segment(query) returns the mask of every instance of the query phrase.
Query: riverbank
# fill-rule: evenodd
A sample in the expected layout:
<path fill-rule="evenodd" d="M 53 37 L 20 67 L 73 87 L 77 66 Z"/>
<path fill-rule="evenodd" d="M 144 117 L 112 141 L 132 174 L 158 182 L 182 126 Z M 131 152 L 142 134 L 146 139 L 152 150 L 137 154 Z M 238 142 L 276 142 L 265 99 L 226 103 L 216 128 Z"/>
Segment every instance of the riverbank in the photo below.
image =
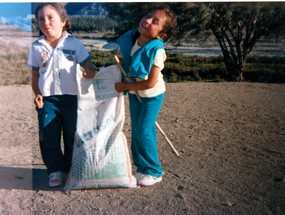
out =
<path fill-rule="evenodd" d="M 189 43 L 176 46 L 166 43 L 166 49 L 169 53 L 174 54 L 181 54 L 201 56 L 218 56 L 222 54 L 220 47 L 215 39 L 211 39 L 199 41 L 199 40 L 193 38 Z M 80 39 L 86 47 L 90 50 L 95 49 L 101 51 L 112 51 L 117 48 L 116 44 L 109 39 L 113 37 L 111 33 L 96 33 L 98 34 L 92 33 L 88 34 L 88 33 L 75 32 L 74 35 Z M 28 32 L 20 30 L 16 27 L 3 24 L 0 23 L 0 40 L 7 41 L 13 41 L 21 46 L 29 46 L 33 41 L 37 39 L 37 33 Z M 251 54 L 251 56 L 274 56 L 285 57 L 285 38 L 279 38 L 278 40 L 272 39 L 263 39 L 259 40 Z"/>
<path fill-rule="evenodd" d="M 182 54 L 190 56 L 202 56 L 206 57 L 215 56 L 222 56 L 222 51 L 218 44 L 215 40 L 209 40 L 204 42 L 193 40 L 193 43 L 183 44 L 178 46 L 174 46 L 166 43 L 165 48 L 168 53 L 173 54 Z M 274 57 L 272 56 L 281 57 L 285 57 L 285 39 L 281 39 L 277 41 L 273 40 L 265 39 L 259 41 L 254 49 L 250 55 L 251 56 L 261 56 Z M 81 40 L 86 47 L 90 50 L 95 49 L 101 51 L 112 51 L 118 49 L 117 44 L 113 42 L 108 39 L 96 38 L 82 38 Z"/>

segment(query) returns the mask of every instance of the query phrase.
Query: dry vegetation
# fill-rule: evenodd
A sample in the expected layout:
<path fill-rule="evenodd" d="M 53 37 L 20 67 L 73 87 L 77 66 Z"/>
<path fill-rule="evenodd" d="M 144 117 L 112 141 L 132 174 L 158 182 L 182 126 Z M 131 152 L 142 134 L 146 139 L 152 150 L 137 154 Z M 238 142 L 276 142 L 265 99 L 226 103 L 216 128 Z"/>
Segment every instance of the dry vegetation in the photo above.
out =
<path fill-rule="evenodd" d="M 24 84 L 28 83 L 29 75 L 29 70 L 27 66 L 27 62 L 28 48 L 32 40 L 30 33 L 21 31 L 16 28 L 10 26 L 2 25 L 0 23 L 0 81 L 0 85 L 5 85 Z"/>
<path fill-rule="evenodd" d="M 29 76 L 29 70 L 27 66 L 26 65 L 26 60 L 28 52 L 27 48 L 18 45 L 13 42 L 6 43 L 1 40 L 0 39 L 0 44 L 1 48 L 0 55 L 1 60 L 0 61 L 0 85 L 26 84 L 28 82 Z"/>

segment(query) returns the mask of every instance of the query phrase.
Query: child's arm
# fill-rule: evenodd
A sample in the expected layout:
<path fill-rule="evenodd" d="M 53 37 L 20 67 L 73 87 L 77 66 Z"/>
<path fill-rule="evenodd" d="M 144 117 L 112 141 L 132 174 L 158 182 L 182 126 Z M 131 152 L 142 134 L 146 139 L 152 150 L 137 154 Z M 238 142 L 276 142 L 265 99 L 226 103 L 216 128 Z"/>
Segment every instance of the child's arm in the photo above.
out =
<path fill-rule="evenodd" d="M 158 80 L 159 74 L 161 70 L 162 69 L 158 67 L 154 65 L 153 65 L 147 80 L 145 80 L 137 82 L 128 83 L 124 82 L 116 83 L 115 86 L 116 91 L 120 93 L 121 92 L 128 90 L 132 90 L 136 91 L 139 90 L 143 90 L 148 89 L 154 87 Z"/>
<path fill-rule="evenodd" d="M 94 66 L 91 60 L 89 60 L 85 62 L 82 66 L 84 69 L 83 73 L 83 77 L 91 79 L 93 79 L 95 75 L 95 71 Z"/>
<path fill-rule="evenodd" d="M 39 74 L 39 72 L 37 71 L 32 70 L 31 74 L 32 72 L 31 83 L 32 89 L 35 95 L 34 101 L 35 105 L 39 108 L 42 108 L 44 104 L 43 102 L 43 98 L 41 94 L 40 90 L 38 86 Z"/>

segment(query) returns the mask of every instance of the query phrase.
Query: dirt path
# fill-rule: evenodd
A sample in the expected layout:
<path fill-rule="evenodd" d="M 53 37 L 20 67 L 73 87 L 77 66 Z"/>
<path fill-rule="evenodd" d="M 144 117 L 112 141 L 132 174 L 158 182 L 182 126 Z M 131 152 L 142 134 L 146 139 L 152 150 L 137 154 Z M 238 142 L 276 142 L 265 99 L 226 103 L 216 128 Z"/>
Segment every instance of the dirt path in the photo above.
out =
<path fill-rule="evenodd" d="M 65 193 L 58 189 L 48 189 L 46 172 L 39 154 L 37 121 L 32 101 L 33 96 L 30 86 L 0 86 L 0 146 L 1 150 L 0 165 L 0 214 L 180 214 L 285 214 L 285 90 L 285 85 L 273 84 L 241 83 L 191 83 L 167 84 L 166 100 L 158 121 L 182 156 L 176 156 L 159 133 L 159 146 L 161 161 L 165 172 L 163 182 L 154 187 L 134 189 L 106 189 L 74 191 Z M 130 133 L 129 118 L 127 113 L 125 132 L 129 142 Z"/>

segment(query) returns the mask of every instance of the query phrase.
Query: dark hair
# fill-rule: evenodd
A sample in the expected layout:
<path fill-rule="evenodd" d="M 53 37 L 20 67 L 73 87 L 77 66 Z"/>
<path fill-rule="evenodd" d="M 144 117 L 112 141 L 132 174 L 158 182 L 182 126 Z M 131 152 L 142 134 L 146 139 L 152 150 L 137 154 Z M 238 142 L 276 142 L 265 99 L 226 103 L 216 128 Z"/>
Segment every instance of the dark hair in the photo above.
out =
<path fill-rule="evenodd" d="M 43 3 L 39 5 L 36 9 L 35 14 L 37 21 L 38 19 L 38 12 L 42 9 L 47 6 L 51 6 L 56 9 L 60 17 L 61 21 L 66 22 L 64 28 L 63 26 L 63 30 L 68 31 L 66 32 L 72 33 L 71 27 L 71 23 L 69 19 L 66 11 L 63 5 L 58 3 L 54 3 L 50 2 L 51 3 Z M 39 29 L 40 35 L 43 35 L 42 31 L 40 30 Z"/>
<path fill-rule="evenodd" d="M 171 34 L 173 33 L 175 28 L 176 28 L 177 22 L 177 18 L 174 12 L 168 8 L 158 8 L 153 11 L 163 11 L 167 17 L 166 22 L 163 29 L 161 33 L 165 33 L 166 34 L 166 38 L 164 39 L 168 39 Z"/>

